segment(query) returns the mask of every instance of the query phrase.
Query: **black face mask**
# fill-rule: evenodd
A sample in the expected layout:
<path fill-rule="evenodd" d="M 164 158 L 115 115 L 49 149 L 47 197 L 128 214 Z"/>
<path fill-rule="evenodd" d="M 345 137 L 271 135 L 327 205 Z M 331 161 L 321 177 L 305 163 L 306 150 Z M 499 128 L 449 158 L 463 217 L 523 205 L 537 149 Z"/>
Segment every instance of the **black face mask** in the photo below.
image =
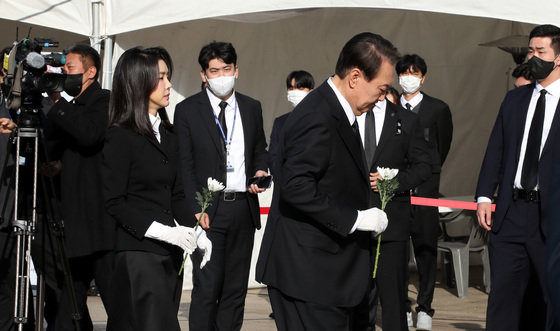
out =
<path fill-rule="evenodd" d="M 531 73 L 536 80 L 540 80 L 544 79 L 549 76 L 549 75 L 553 70 L 555 65 L 553 61 L 545 61 L 541 59 L 536 56 L 533 56 L 528 62 L 529 66 L 530 64 L 530 69 Z"/>
<path fill-rule="evenodd" d="M 69 75 L 71 74 L 67 75 L 66 74 L 66 78 L 64 82 L 64 91 L 69 95 L 74 97 L 80 94 L 82 87 L 82 80 L 83 74 L 75 74 Z"/>

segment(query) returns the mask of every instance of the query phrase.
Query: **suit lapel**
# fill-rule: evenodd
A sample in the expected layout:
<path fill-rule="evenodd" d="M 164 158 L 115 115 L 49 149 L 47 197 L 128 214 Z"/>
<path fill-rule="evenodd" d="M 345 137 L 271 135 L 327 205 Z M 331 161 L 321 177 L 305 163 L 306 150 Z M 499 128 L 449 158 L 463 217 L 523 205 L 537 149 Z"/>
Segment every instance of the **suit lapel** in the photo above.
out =
<path fill-rule="evenodd" d="M 149 142 L 151 144 L 164 155 L 167 157 L 168 156 L 167 149 L 167 143 L 168 137 L 166 137 L 166 132 L 160 131 L 160 135 L 161 143 L 156 140 L 158 139 L 147 137 L 146 138 Z M 166 130 L 162 128 L 164 130 L 162 131 L 166 131 Z"/>
<path fill-rule="evenodd" d="M 365 159 L 363 155 L 363 148 L 357 141 L 351 126 L 348 122 L 347 117 L 334 92 L 326 82 L 319 88 L 328 101 L 328 103 L 331 107 L 331 114 L 336 118 L 337 124 L 337 130 L 343 142 L 349 151 L 354 161 L 363 174 L 368 179 L 365 163 Z"/>
<path fill-rule="evenodd" d="M 251 157 L 251 153 L 254 149 L 252 140 L 255 135 L 252 130 L 254 128 L 253 119 L 251 115 L 251 111 L 247 108 L 249 107 L 244 98 L 239 93 L 235 92 L 235 98 L 237 102 L 240 119 L 239 123 L 236 124 L 237 129 L 242 129 L 243 131 L 244 140 L 245 156 L 246 176 L 251 176 L 254 174 L 247 174 L 247 166 L 252 163 Z"/>
<path fill-rule="evenodd" d="M 560 130 L 560 101 L 557 106 L 554 114 L 552 123 L 543 149 L 541 154 L 541 158 L 542 157 L 549 147 L 555 140 L 554 136 L 558 133 L 558 130 Z"/>
<path fill-rule="evenodd" d="M 217 153 L 223 160 L 225 152 L 225 148 L 223 138 L 218 131 L 214 115 L 213 110 L 208 97 L 205 90 L 200 93 L 199 102 L 200 106 L 196 108 L 203 124 L 207 127 L 208 133 L 217 151 Z"/>
<path fill-rule="evenodd" d="M 397 125 L 397 116 L 395 111 L 389 107 L 388 103 L 387 101 L 387 106 L 385 112 L 385 116 L 381 134 L 379 142 L 377 146 L 372 164 L 376 165 L 383 150 L 390 138 L 395 132 Z"/>
<path fill-rule="evenodd" d="M 516 122 L 515 132 L 517 134 L 516 141 L 516 155 L 515 164 L 517 165 L 519 162 L 521 145 L 522 143 L 529 105 L 532 97 L 532 93 L 533 89 L 527 89 L 526 95 L 520 98 L 523 102 L 518 103 L 518 111 L 514 113 L 517 115 Z"/>

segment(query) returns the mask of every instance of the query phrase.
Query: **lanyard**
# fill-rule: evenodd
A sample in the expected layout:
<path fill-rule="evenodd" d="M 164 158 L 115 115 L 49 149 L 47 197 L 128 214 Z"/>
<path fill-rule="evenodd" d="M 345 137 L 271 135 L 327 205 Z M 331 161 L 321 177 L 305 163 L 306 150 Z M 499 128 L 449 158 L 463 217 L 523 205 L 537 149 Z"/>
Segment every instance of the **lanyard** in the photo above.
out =
<path fill-rule="evenodd" d="M 218 118 L 214 111 L 213 113 L 216 123 L 218 126 L 226 147 L 227 154 L 229 155 L 230 147 L 232 142 L 236 121 L 238 104 L 236 99 L 235 101 L 234 116 L 232 128 L 230 134 L 229 140 L 227 140 L 227 138 L 225 134 Z M 222 111 L 226 111 L 225 107 Z M 225 112 L 224 114 L 224 119 L 225 117 Z"/>

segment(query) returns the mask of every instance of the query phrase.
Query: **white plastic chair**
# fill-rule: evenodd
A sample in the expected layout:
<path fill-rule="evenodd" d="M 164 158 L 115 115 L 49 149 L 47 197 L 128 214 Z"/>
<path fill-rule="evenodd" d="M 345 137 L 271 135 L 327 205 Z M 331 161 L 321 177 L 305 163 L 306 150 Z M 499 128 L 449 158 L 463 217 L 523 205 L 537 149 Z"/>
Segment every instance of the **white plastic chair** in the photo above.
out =
<path fill-rule="evenodd" d="M 458 298 L 465 298 L 468 294 L 469 266 L 469 252 L 477 252 L 481 253 L 483 268 L 483 281 L 487 294 L 490 290 L 490 269 L 488 248 L 487 241 L 487 233 L 480 227 L 476 221 L 476 215 L 475 211 L 467 210 L 462 210 L 450 213 L 444 217 L 440 217 L 443 233 L 443 239 L 438 241 L 438 250 L 442 252 L 447 252 L 451 253 L 454 272 L 456 281 L 457 292 Z M 468 236 L 450 236 L 447 231 L 447 225 L 464 221 L 469 231 Z M 445 268 L 442 268 L 442 272 L 445 272 Z"/>

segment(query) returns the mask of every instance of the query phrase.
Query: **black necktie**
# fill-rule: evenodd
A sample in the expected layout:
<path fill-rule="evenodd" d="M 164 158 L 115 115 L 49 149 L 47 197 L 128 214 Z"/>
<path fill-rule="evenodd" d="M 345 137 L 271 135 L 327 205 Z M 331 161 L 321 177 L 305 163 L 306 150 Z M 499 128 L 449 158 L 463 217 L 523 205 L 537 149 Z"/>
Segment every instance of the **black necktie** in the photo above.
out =
<path fill-rule="evenodd" d="M 376 148 L 376 139 L 375 120 L 375 116 L 372 110 L 366 113 L 365 128 L 365 153 L 368 169 L 371 169 Z"/>
<path fill-rule="evenodd" d="M 357 119 L 355 119 L 354 123 L 352 125 L 353 132 L 360 146 L 362 146 L 361 138 L 357 121 Z"/>
<path fill-rule="evenodd" d="M 405 104 L 407 110 L 410 111 L 412 111 L 412 108 L 410 104 L 408 103 Z"/>
<path fill-rule="evenodd" d="M 526 190 L 533 190 L 537 184 L 538 168 L 543 127 L 546 101 L 546 90 L 542 89 L 540 92 L 540 96 L 537 102 L 534 114 L 531 123 L 530 130 L 528 136 L 525 154 L 521 176 L 521 185 Z"/>
<path fill-rule="evenodd" d="M 223 101 L 221 101 L 219 105 L 221 111 L 218 117 L 225 139 L 227 139 L 227 127 L 225 117 L 225 110 L 227 106 L 227 102 Z"/>

